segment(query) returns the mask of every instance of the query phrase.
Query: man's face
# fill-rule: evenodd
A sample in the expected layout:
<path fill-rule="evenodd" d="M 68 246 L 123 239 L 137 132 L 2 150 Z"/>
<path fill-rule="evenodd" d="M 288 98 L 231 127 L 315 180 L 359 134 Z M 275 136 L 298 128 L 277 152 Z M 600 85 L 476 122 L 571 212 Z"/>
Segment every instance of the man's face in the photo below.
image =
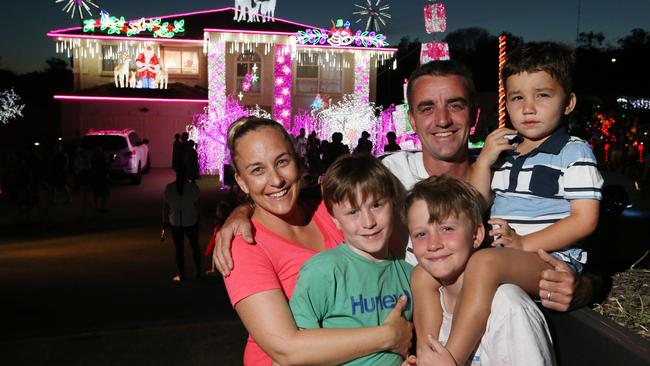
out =
<path fill-rule="evenodd" d="M 418 78 L 413 86 L 409 117 L 411 125 L 418 135 L 422 144 L 423 150 L 428 158 L 449 162 L 464 162 L 467 158 L 467 141 L 469 136 L 471 108 L 468 91 L 460 76 L 455 75 L 441 76 L 424 75 Z"/>

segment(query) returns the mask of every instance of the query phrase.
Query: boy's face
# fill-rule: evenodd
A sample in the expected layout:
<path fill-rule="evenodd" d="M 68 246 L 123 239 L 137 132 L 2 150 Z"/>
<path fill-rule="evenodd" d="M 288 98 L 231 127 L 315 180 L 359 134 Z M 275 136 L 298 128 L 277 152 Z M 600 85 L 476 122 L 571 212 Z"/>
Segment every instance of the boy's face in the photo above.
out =
<path fill-rule="evenodd" d="M 453 284 L 464 271 L 467 263 L 474 250 L 479 246 L 483 239 L 484 229 L 482 224 L 476 227 L 472 227 L 471 223 L 464 214 L 459 217 L 451 216 L 441 222 L 430 223 L 428 206 L 424 200 L 416 200 L 408 210 L 407 218 L 409 232 L 412 240 L 414 252 L 420 265 L 430 274 L 437 279 L 444 285 Z"/>
<path fill-rule="evenodd" d="M 346 244 L 354 251 L 360 255 L 371 260 L 382 260 L 388 257 L 388 240 L 392 231 L 392 204 L 387 198 L 377 199 L 370 197 L 362 202 L 356 202 L 359 208 L 355 209 L 348 200 L 332 205 L 332 211 L 333 221 L 342 232 L 345 238 Z M 356 197 L 361 201 L 361 192 L 357 191 Z"/>
<path fill-rule="evenodd" d="M 506 89 L 507 109 L 514 128 L 527 140 L 534 143 L 538 146 L 560 126 L 563 115 L 569 114 L 575 106 L 576 100 L 575 94 L 571 93 L 568 97 L 559 82 L 548 73 L 544 71 L 530 72 L 524 72 L 510 76 L 506 81 Z"/>

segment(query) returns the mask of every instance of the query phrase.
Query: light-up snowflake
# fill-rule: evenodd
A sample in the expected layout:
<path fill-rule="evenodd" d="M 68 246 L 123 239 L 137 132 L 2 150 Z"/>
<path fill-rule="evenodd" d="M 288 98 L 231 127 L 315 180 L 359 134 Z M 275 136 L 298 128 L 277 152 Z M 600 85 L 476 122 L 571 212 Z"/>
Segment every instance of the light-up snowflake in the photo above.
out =
<path fill-rule="evenodd" d="M 372 0 L 366 0 L 366 5 L 354 4 L 354 6 L 362 10 L 359 10 L 352 13 L 361 17 L 355 22 L 358 23 L 365 19 L 366 21 L 365 30 L 367 31 L 380 32 L 380 24 L 385 27 L 387 23 L 386 20 L 391 19 L 391 15 L 387 12 L 390 8 L 390 4 L 380 5 L 381 0 L 376 0 L 373 6 Z"/>
<path fill-rule="evenodd" d="M 19 95 L 17 95 L 13 89 L 11 89 L 0 92 L 0 122 L 3 124 L 7 124 L 9 121 L 18 117 L 22 117 L 22 111 L 24 107 L 24 104 L 20 104 L 21 99 Z"/>
<path fill-rule="evenodd" d="M 77 9 L 80 16 L 83 20 L 83 9 L 92 17 L 91 9 L 89 5 L 93 6 L 96 8 L 100 8 L 90 0 L 56 0 L 55 3 L 66 2 L 62 10 L 63 11 L 71 14 L 71 18 L 74 18 L 75 12 Z"/>

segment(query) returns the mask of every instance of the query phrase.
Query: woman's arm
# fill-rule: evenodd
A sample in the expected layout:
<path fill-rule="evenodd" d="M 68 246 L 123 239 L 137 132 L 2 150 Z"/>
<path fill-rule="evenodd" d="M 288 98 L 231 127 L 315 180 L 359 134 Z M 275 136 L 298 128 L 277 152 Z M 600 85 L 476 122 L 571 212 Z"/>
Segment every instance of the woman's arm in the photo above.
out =
<path fill-rule="evenodd" d="M 244 240 L 250 244 L 254 244 L 253 231 L 253 226 L 251 220 L 254 210 L 251 205 L 246 204 L 236 207 L 226 220 L 219 231 L 216 238 L 213 254 L 213 261 L 220 273 L 224 276 L 228 276 L 233 267 L 231 251 L 232 241 L 236 235 L 241 235 Z"/>
<path fill-rule="evenodd" d="M 402 297 L 381 326 L 365 328 L 333 329 L 310 329 L 298 330 L 295 324 L 285 297 L 280 289 L 274 289 L 255 294 L 240 301 L 235 305 L 235 309 L 250 334 L 259 346 L 276 362 L 282 365 L 301 365 L 305 364 L 328 365 L 340 364 L 371 353 L 386 351 L 398 353 L 406 357 L 411 343 L 413 325 L 401 316 L 407 301 L 406 297 Z"/>

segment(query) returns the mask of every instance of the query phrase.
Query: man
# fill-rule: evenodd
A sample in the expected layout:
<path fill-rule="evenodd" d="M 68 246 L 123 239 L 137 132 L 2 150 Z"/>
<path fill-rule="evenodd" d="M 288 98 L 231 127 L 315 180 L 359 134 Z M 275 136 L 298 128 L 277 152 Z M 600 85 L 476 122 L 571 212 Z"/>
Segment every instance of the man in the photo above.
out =
<path fill-rule="evenodd" d="M 412 127 L 419 137 L 422 145 L 422 152 L 413 152 L 401 151 L 386 157 L 383 162 L 406 188 L 410 189 L 415 183 L 430 176 L 444 174 L 460 179 L 468 180 L 471 173 L 472 162 L 467 143 L 472 119 L 475 115 L 475 90 L 471 73 L 467 67 L 457 61 L 434 61 L 421 66 L 412 73 L 407 88 L 407 96 L 409 104 L 408 116 Z M 591 284 L 579 285 L 580 279 L 562 262 L 547 255 L 543 258 L 556 269 L 544 271 L 541 275 L 540 292 L 546 293 L 551 292 L 566 295 L 555 298 L 551 301 L 544 299 L 542 303 L 547 308 L 559 311 L 564 311 L 586 305 L 590 301 Z M 240 234 L 248 242 L 253 243 L 250 222 L 246 220 L 228 219 L 218 234 L 213 258 L 217 267 L 223 275 L 227 275 L 232 267 L 232 261 L 230 257 L 230 243 L 234 234 Z M 417 263 L 410 242 L 404 259 L 411 263 Z M 244 216 L 247 208 L 242 207 Z"/>

